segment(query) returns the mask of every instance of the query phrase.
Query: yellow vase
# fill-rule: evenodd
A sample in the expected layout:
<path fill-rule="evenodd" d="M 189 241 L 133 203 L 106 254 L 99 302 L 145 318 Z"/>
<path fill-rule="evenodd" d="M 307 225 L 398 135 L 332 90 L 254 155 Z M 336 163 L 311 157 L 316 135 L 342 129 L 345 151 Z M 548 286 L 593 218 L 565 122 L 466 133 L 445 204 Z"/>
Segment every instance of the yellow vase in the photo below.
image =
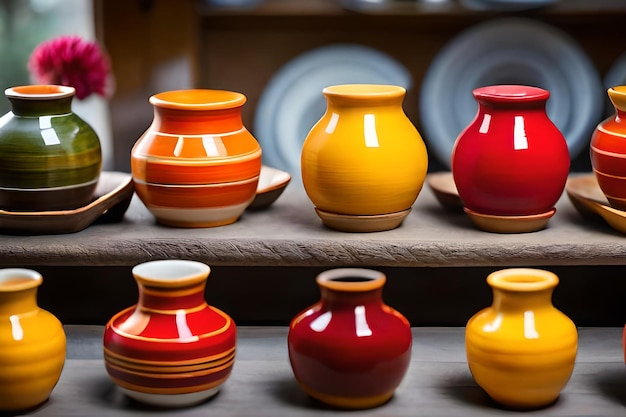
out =
<path fill-rule="evenodd" d="M 37 272 L 29 269 L 9 268 L 0 270 L 0 410 L 13 412 L 31 409 L 46 401 L 58 381 L 65 361 L 66 349 L 66 337 L 60 321 L 49 312 L 38 307 L 36 299 L 38 286 L 42 284 L 42 276 Z"/>
<path fill-rule="evenodd" d="M 308 134 L 303 145 L 301 157 L 302 181 L 307 194 L 325 224 L 335 229 L 349 231 L 377 231 L 398 227 L 410 210 L 423 185 L 428 167 L 427 151 L 420 134 L 403 111 L 402 103 L 407 91 L 401 86 L 366 84 L 348 84 L 326 87 L 323 91 L 327 104 L 326 112 Z"/>
<path fill-rule="evenodd" d="M 551 301 L 552 293 L 559 281 L 557 276 L 549 271 L 525 268 L 499 270 L 488 276 L 487 281 L 493 291 L 493 304 L 474 315 L 468 322 L 466 328 L 466 349 L 468 364 L 474 379 L 494 401 L 511 408 L 536 408 L 549 405 L 555 401 L 569 380 L 573 370 L 577 351 L 578 338 L 576 326 L 568 317 L 553 306 Z"/>

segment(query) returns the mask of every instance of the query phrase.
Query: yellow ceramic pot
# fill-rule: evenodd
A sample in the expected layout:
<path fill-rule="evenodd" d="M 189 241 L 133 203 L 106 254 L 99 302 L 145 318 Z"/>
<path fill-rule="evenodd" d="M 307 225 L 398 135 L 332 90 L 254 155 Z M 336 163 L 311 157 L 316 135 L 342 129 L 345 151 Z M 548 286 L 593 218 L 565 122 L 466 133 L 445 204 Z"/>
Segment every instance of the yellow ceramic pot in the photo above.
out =
<path fill-rule="evenodd" d="M 493 304 L 479 312 L 470 319 L 466 327 L 466 349 L 468 364 L 474 380 L 483 388 L 492 399 L 501 404 L 513 408 L 537 408 L 553 403 L 567 383 L 573 371 L 577 350 L 578 337 L 576 327 L 570 319 L 551 304 L 552 293 L 559 281 L 557 276 L 549 271 L 525 268 L 498 270 L 488 276 L 487 281 L 493 291 Z"/>
<path fill-rule="evenodd" d="M 10 268 L 0 270 L 0 411 L 21 411 L 31 409 L 46 401 L 58 381 L 65 361 L 66 349 L 66 337 L 60 321 L 49 312 L 38 307 L 36 299 L 37 289 L 42 282 L 42 277 L 38 272 L 28 269 Z"/>
<path fill-rule="evenodd" d="M 325 224 L 336 229 L 349 231 L 353 222 L 367 222 L 369 218 L 371 227 L 366 227 L 361 231 L 375 231 L 397 227 L 408 213 L 422 188 L 428 167 L 427 151 L 420 134 L 403 111 L 402 104 L 406 91 L 403 87 L 390 85 L 349 84 L 326 87 L 323 91 L 327 101 L 327 111 L 308 134 L 302 148 L 301 160 L 302 180 L 307 194 Z M 389 218 L 398 219 L 397 224 L 380 221 Z"/>

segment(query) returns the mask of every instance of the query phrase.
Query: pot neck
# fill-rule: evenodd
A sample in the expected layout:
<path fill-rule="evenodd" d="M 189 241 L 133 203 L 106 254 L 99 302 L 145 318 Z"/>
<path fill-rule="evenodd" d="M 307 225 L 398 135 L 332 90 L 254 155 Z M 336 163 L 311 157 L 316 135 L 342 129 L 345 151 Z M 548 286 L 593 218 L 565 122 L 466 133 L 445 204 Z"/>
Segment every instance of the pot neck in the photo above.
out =
<path fill-rule="evenodd" d="M 343 291 L 337 291 L 325 288 L 321 288 L 321 298 L 323 305 L 325 305 L 327 309 L 334 309 L 343 308 L 352 309 L 355 307 L 374 304 L 378 304 L 382 303 L 382 289 L 363 292 L 352 293 Z"/>
<path fill-rule="evenodd" d="M 490 274 L 487 280 L 493 291 L 493 301 L 492 305 L 495 310 L 503 312 L 517 312 L 522 313 L 526 311 L 544 308 L 552 308 L 552 296 L 554 289 L 558 283 L 558 277 L 554 274 L 548 271 L 526 268 L 512 268 L 498 271 Z"/>
<path fill-rule="evenodd" d="M 231 133 L 244 129 L 241 116 L 242 108 L 246 101 L 246 97 L 241 93 L 223 90 L 195 89 L 168 91 L 151 96 L 149 100 L 154 108 L 154 118 L 152 128 L 161 133 L 180 135 L 205 135 Z"/>
<path fill-rule="evenodd" d="M 5 94 L 11 104 L 13 114 L 20 117 L 34 117 L 71 114 L 71 104 L 76 91 L 71 87 L 47 85 L 34 85 L 30 86 L 11 87 L 5 90 Z"/>
<path fill-rule="evenodd" d="M 16 268 L 0 269 L 0 315 L 6 316 L 17 315 L 33 312 L 39 308 L 37 304 L 37 290 L 42 281 L 42 276 L 37 272 L 32 270 Z"/>
<path fill-rule="evenodd" d="M 38 309 L 37 298 L 37 288 L 32 288 L 32 289 L 17 291 L 9 293 L 5 292 L 0 293 L 0 316 L 27 314 L 26 313 L 32 312 Z"/>
<path fill-rule="evenodd" d="M 139 295 L 138 305 L 140 309 L 163 311 L 188 310 L 205 306 L 204 291 L 210 270 L 209 266 L 198 261 L 174 260 L 159 260 L 146 262 L 133 267 L 132 273 L 138 285 Z"/>
<path fill-rule="evenodd" d="M 616 115 L 616 120 L 619 122 L 626 120 L 626 86 L 618 86 L 607 89 L 607 91 L 609 98 L 615 109 Z"/>
<path fill-rule="evenodd" d="M 361 305 L 376 303 L 382 303 L 382 290 L 386 280 L 385 276 L 382 272 L 367 269 L 353 268 L 339 268 L 326 271 L 317 276 L 317 283 L 320 288 L 322 302 L 329 308 L 336 308 L 340 307 L 351 308 Z"/>
<path fill-rule="evenodd" d="M 406 91 L 403 87 L 391 85 L 361 84 L 348 84 L 344 85 L 330 86 L 323 89 L 323 93 L 326 98 L 328 108 L 357 108 L 380 107 L 387 106 L 402 109 L 402 104 Z"/>
<path fill-rule="evenodd" d="M 481 109 L 516 109 L 545 111 L 546 105 L 550 95 L 548 91 L 540 88 L 520 85 L 497 85 L 484 87 L 473 90 L 473 95 Z"/>
<path fill-rule="evenodd" d="M 139 296 L 137 307 L 142 310 L 160 311 L 161 312 L 183 310 L 190 310 L 199 309 L 206 306 L 205 295 L 205 290 L 206 282 L 202 282 L 191 285 L 175 288 L 168 288 L 145 285 L 140 283 L 138 284 Z"/>
<path fill-rule="evenodd" d="M 506 291 L 507 290 L 493 289 L 493 308 L 498 311 L 505 312 L 518 312 L 522 313 L 529 310 L 536 310 L 540 308 L 552 308 L 552 297 L 553 291 L 552 289 L 528 293 L 524 292 Z"/>
<path fill-rule="evenodd" d="M 152 128 L 161 133 L 180 135 L 203 135 L 232 133 L 243 129 L 243 124 L 241 114 L 241 107 L 229 109 L 217 110 L 180 109 L 162 108 L 156 106 L 154 108 L 154 117 Z"/>
<path fill-rule="evenodd" d="M 481 100 L 477 100 L 479 107 L 479 112 L 508 111 L 512 111 L 537 112 L 546 113 L 546 101 L 528 102 L 495 102 L 488 100 Z"/>

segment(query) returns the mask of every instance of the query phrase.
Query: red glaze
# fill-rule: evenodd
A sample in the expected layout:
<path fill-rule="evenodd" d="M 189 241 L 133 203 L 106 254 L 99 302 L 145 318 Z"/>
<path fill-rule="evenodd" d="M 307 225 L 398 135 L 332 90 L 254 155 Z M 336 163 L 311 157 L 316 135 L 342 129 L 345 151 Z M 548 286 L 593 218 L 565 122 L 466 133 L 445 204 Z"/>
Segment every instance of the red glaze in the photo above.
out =
<path fill-rule="evenodd" d="M 626 325 L 625 325 L 622 336 L 623 345 L 624 353 L 624 360 L 626 364 Z"/>
<path fill-rule="evenodd" d="M 608 95 L 615 108 L 615 114 L 598 124 L 591 139 L 590 150 L 591 164 L 600 188 L 606 196 L 611 206 L 621 210 L 626 210 L 626 90 L 626 86 L 617 86 L 608 89 Z"/>
<path fill-rule="evenodd" d="M 460 196 L 466 208 L 482 214 L 504 216 L 534 215 L 550 211 L 562 195 L 570 168 L 570 159 L 566 141 L 562 134 L 546 114 L 545 107 L 550 92 L 539 88 L 515 85 L 499 85 L 475 89 L 473 93 L 479 105 L 478 113 L 474 120 L 458 137 L 452 155 L 452 173 Z"/>
<path fill-rule="evenodd" d="M 207 277 L 210 271 L 209 267 L 199 262 L 171 260 L 149 262 L 136 266 L 132 272 L 138 284 L 139 300 L 137 304 L 116 314 L 106 325 L 103 340 L 105 364 L 106 369 L 113 381 L 127 390 L 150 394 L 186 394 L 218 388 L 228 377 L 235 361 L 236 326 L 227 314 L 207 304 L 204 299 L 204 291 Z"/>
<path fill-rule="evenodd" d="M 626 326 L 624 326 L 624 330 L 622 333 L 622 344 L 624 347 L 624 361 L 626 364 Z"/>
<path fill-rule="evenodd" d="M 321 401 L 334 406 L 345 408 L 368 408 L 382 404 L 390 398 L 402 380 L 408 368 L 411 354 L 412 338 L 410 325 L 405 317 L 382 302 L 382 288 L 386 279 L 385 275 L 377 271 L 347 268 L 330 270 L 318 275 L 317 282 L 321 290 L 321 300 L 295 317 L 291 323 L 288 338 L 288 348 L 291 365 L 296 379 L 305 392 Z"/>

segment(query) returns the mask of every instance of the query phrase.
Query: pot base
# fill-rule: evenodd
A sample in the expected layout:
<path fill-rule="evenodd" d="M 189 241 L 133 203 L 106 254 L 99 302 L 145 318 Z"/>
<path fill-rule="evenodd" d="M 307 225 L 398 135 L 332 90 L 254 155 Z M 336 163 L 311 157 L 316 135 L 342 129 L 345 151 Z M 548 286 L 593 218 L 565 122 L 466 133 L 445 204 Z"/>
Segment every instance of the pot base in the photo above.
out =
<path fill-rule="evenodd" d="M 410 212 L 411 208 L 399 212 L 377 215 L 350 215 L 328 212 L 315 208 L 316 213 L 327 227 L 340 231 L 349 232 L 373 232 L 390 230 L 399 227 Z"/>
<path fill-rule="evenodd" d="M 305 385 L 300 383 L 301 389 L 308 395 L 330 406 L 345 409 L 364 409 L 373 408 L 382 405 L 390 400 L 394 393 L 393 391 L 391 392 L 369 397 L 349 397 L 337 396 L 318 392 Z"/>
<path fill-rule="evenodd" d="M 142 403 L 149 405 L 166 408 L 177 408 L 188 407 L 199 404 L 209 399 L 217 394 L 222 386 L 219 386 L 203 391 L 180 394 L 158 394 L 146 393 L 127 389 L 120 386 L 119 389 L 128 396 Z"/>
<path fill-rule="evenodd" d="M 177 208 L 168 208 L 151 206 L 147 208 L 155 216 L 158 223 L 165 226 L 180 228 L 204 228 L 224 226 L 234 223 L 242 216 L 246 208 L 252 200 L 252 198 L 243 204 L 224 207 L 194 208 L 189 209 Z"/>
<path fill-rule="evenodd" d="M 556 212 L 555 208 L 547 212 L 534 215 L 518 216 L 503 216 L 483 214 L 464 208 L 465 213 L 468 215 L 476 227 L 484 231 L 496 233 L 522 233 L 535 232 L 545 228 L 549 220 Z"/>

